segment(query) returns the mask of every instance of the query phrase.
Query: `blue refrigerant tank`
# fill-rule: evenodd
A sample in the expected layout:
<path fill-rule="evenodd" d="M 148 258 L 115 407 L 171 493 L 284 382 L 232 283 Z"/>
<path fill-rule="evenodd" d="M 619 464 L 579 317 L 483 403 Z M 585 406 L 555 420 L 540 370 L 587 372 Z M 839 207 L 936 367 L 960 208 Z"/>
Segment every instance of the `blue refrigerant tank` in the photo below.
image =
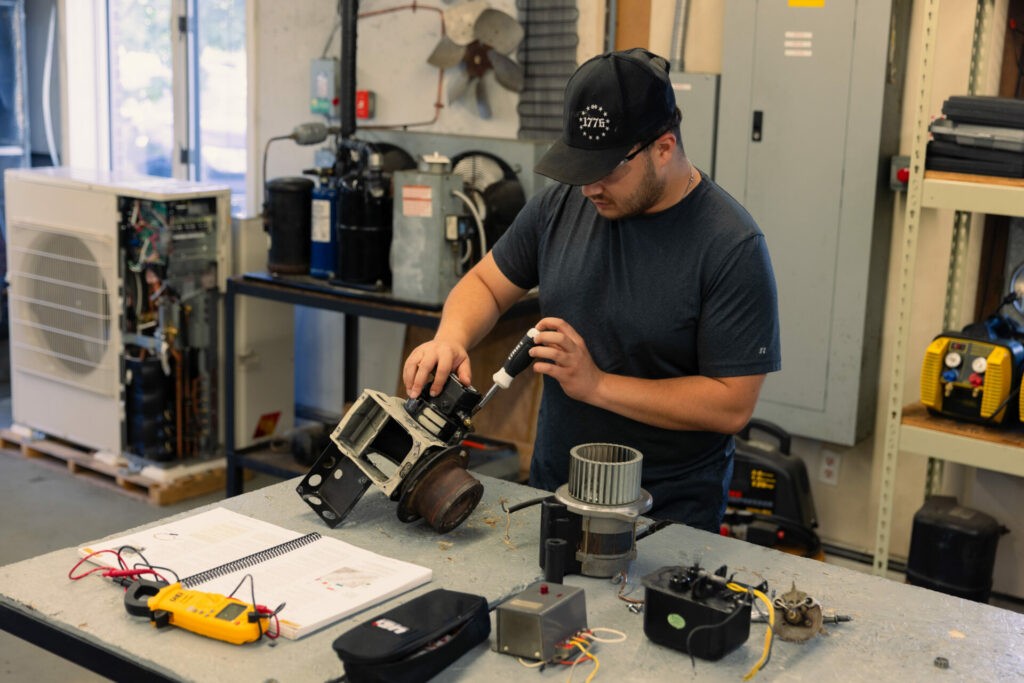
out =
<path fill-rule="evenodd" d="M 332 185 L 328 177 L 321 175 L 319 184 L 312 192 L 310 275 L 323 279 L 334 278 L 337 268 L 337 240 L 335 227 L 338 221 L 339 195 L 338 189 Z"/>

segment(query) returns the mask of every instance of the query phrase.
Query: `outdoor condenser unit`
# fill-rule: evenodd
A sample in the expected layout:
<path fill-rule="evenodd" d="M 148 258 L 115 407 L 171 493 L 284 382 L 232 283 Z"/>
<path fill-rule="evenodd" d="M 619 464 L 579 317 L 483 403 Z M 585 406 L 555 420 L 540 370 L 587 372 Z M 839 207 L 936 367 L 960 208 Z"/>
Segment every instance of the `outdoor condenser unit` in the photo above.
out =
<path fill-rule="evenodd" d="M 99 451 L 133 454 L 157 461 L 216 454 L 221 448 L 220 297 L 229 271 L 230 193 L 226 187 L 150 177 L 125 177 L 107 172 L 48 168 L 10 170 L 5 173 L 11 364 L 12 414 L 14 423 Z"/>

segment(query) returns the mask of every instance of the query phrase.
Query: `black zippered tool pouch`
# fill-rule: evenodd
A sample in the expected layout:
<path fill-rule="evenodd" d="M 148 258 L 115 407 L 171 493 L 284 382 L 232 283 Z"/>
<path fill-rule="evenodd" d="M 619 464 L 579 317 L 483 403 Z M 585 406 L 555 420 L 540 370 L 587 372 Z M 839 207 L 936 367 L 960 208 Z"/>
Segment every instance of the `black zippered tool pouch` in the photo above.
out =
<path fill-rule="evenodd" d="M 480 596 L 443 589 L 435 589 L 356 626 L 334 640 L 333 648 L 343 662 L 347 678 L 352 683 L 409 683 L 428 680 L 478 644 L 488 639 L 492 628 L 486 599 Z"/>

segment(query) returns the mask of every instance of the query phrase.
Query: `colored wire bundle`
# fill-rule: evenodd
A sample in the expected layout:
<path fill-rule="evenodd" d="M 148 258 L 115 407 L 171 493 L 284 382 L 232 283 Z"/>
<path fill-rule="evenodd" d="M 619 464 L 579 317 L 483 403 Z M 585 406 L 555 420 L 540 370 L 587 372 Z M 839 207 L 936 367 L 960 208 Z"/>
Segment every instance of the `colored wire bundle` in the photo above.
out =
<path fill-rule="evenodd" d="M 276 639 L 280 636 L 280 627 L 278 615 L 281 610 L 286 606 L 284 602 L 272 611 L 266 606 L 257 604 L 255 597 L 254 579 L 251 574 L 246 573 L 227 597 L 232 599 L 248 578 L 250 585 L 250 592 L 251 600 L 250 604 L 254 611 L 249 614 L 250 622 L 256 622 L 261 638 L 265 635 L 271 640 Z M 274 630 L 263 631 L 262 626 L 262 619 L 268 619 L 274 623 Z"/>
<path fill-rule="evenodd" d="M 726 587 L 735 592 L 752 595 L 759 600 L 766 606 L 768 613 L 768 627 L 766 631 L 764 647 L 761 657 L 748 672 L 744 675 L 743 680 L 746 681 L 751 679 L 766 665 L 770 658 L 773 640 L 775 619 L 775 611 L 771 601 L 763 592 L 754 588 L 746 587 L 733 582 L 728 582 Z"/>
<path fill-rule="evenodd" d="M 68 573 L 68 578 L 75 581 L 94 575 L 110 579 L 124 587 L 126 591 L 132 583 L 147 575 L 165 584 L 171 584 L 163 574 L 173 577 L 174 583 L 182 583 L 178 574 L 169 568 L 153 565 L 148 561 L 140 550 L 132 546 L 121 546 L 116 550 L 104 549 L 89 553 L 74 564 Z M 250 583 L 251 611 L 248 616 L 249 620 L 256 623 L 261 637 L 265 636 L 271 640 L 280 637 L 280 624 L 278 615 L 285 606 L 285 602 L 273 610 L 256 602 L 254 580 L 251 574 L 246 574 L 226 598 L 233 598 L 248 578 Z M 106 554 L 114 555 L 118 567 L 96 566 L 78 573 L 84 562 L 94 561 L 98 557 Z M 128 552 L 138 556 L 142 561 L 130 566 L 124 556 Z M 274 626 L 272 630 L 263 631 L 262 619 L 270 620 Z"/>
<path fill-rule="evenodd" d="M 620 584 L 617 593 L 617 598 L 632 605 L 643 605 L 646 600 L 627 597 L 625 591 L 629 582 L 627 571 L 620 571 L 614 580 Z"/>
<path fill-rule="evenodd" d="M 104 578 L 109 578 L 127 587 L 128 583 L 145 575 L 150 575 L 161 581 L 168 582 L 160 572 L 161 571 L 168 573 L 178 580 L 177 574 L 167 567 L 154 566 L 148 561 L 140 550 L 131 546 L 123 546 L 115 550 L 101 550 L 90 553 L 82 558 L 69 570 L 68 578 L 72 580 L 79 580 L 97 574 Z M 117 561 L 118 567 L 97 566 L 78 574 L 74 574 L 82 564 L 104 554 L 113 554 Z M 130 567 L 126 561 L 123 554 L 129 551 L 139 556 L 142 561 Z"/>
<path fill-rule="evenodd" d="M 600 666 L 598 659 L 593 654 L 592 649 L 593 643 L 622 643 L 628 638 L 625 632 L 606 627 L 595 627 L 580 633 L 568 642 L 579 649 L 584 654 L 573 662 L 567 683 L 571 683 L 573 673 L 576 666 L 588 658 L 594 662 L 595 667 L 585 680 L 585 683 L 590 683 L 596 675 Z M 613 634 L 614 638 L 603 637 L 597 636 L 598 632 Z"/>
<path fill-rule="evenodd" d="M 585 680 L 585 683 L 591 683 L 600 668 L 600 663 L 596 656 L 591 652 L 592 640 L 589 633 L 582 632 L 567 641 L 568 644 L 573 646 L 580 650 L 582 656 L 572 660 L 567 683 L 571 683 L 575 669 L 578 664 L 586 659 L 591 659 L 594 663 L 594 668 Z M 571 664 L 568 661 L 563 661 L 563 664 Z"/>
<path fill-rule="evenodd" d="M 549 665 L 558 664 L 571 667 L 566 683 L 571 683 L 576 666 L 589 660 L 594 662 L 594 667 L 583 683 L 591 683 L 596 675 L 600 667 L 599 659 L 593 654 L 593 647 L 595 643 L 622 643 L 628 638 L 624 632 L 615 629 L 604 627 L 595 627 L 580 631 L 556 645 L 559 651 L 552 659 L 530 662 L 521 657 L 516 658 L 523 667 L 542 670 Z M 607 633 L 614 637 L 602 637 L 597 633 Z M 572 656 L 576 650 L 580 650 L 578 656 Z"/>

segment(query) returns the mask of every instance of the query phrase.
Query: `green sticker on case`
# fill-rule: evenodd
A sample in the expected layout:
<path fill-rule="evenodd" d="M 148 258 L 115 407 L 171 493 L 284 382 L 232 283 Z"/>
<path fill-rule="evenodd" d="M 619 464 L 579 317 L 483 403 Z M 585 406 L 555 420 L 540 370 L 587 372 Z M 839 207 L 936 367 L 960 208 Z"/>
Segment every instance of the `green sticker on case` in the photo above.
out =
<path fill-rule="evenodd" d="M 680 615 L 676 613 L 672 613 L 667 616 L 667 620 L 670 626 L 674 627 L 673 628 L 681 630 L 685 627 L 686 623 L 685 619 Z"/>

